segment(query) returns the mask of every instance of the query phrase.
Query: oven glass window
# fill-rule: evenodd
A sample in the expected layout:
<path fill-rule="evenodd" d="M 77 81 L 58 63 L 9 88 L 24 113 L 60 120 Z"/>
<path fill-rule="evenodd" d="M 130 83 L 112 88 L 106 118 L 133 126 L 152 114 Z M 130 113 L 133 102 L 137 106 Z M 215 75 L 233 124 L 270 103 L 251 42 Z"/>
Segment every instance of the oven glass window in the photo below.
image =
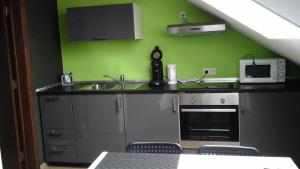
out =
<path fill-rule="evenodd" d="M 267 78 L 271 77 L 271 65 L 246 65 L 245 72 L 246 77 L 249 78 Z"/>
<path fill-rule="evenodd" d="M 181 136 L 183 140 L 189 140 L 212 141 L 238 141 L 239 135 L 238 133 L 239 129 L 238 115 L 238 111 L 236 107 L 230 107 L 237 111 L 233 112 L 226 112 L 227 109 L 217 107 L 218 109 L 214 108 L 214 109 L 210 109 L 207 107 L 203 108 L 203 107 L 197 109 L 190 107 L 191 112 L 181 112 L 180 116 L 181 130 Z M 217 111 L 219 109 L 226 110 L 224 111 Z M 201 110 L 209 110 L 206 112 Z M 199 110 L 201 111 L 197 112 L 195 110 Z M 210 111 L 212 110 L 217 110 L 215 111 Z"/>

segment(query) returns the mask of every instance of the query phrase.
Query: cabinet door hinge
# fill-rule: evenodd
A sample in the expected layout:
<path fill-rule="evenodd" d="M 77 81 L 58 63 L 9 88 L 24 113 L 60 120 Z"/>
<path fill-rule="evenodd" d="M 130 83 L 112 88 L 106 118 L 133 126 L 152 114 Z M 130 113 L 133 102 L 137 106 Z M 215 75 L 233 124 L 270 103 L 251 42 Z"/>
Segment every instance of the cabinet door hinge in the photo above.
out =
<path fill-rule="evenodd" d="M 15 90 L 17 89 L 17 84 L 15 80 L 12 80 L 12 84 L 11 82 L 12 86 L 12 89 Z"/>
<path fill-rule="evenodd" d="M 19 152 L 19 160 L 20 162 L 24 161 L 25 156 L 24 153 L 25 152 Z"/>
<path fill-rule="evenodd" d="M 4 6 L 3 9 L 4 16 L 8 16 L 9 12 L 8 7 L 6 6 Z"/>

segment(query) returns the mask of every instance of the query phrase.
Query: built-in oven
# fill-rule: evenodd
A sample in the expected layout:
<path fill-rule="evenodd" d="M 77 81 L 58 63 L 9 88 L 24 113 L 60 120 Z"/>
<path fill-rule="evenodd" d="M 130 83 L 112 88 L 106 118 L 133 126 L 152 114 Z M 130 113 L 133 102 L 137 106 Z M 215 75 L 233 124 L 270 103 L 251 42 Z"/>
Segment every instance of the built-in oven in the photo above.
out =
<path fill-rule="evenodd" d="M 180 121 L 181 141 L 183 148 L 198 148 L 202 145 L 207 144 L 220 144 L 235 145 L 239 145 L 239 112 L 238 108 L 239 104 L 239 93 L 180 93 Z"/>

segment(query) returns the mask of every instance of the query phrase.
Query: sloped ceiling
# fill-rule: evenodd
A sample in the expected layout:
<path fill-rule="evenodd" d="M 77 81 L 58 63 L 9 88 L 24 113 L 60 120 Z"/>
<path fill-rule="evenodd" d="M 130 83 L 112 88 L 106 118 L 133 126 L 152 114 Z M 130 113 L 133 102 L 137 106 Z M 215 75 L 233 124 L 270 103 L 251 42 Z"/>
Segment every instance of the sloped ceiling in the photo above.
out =
<path fill-rule="evenodd" d="M 207 4 L 207 0 L 186 0 L 202 9 L 224 20 L 234 28 L 245 35 L 268 48 L 274 52 L 293 61 L 299 65 L 300 65 L 300 38 L 295 36 L 295 38 L 268 38 L 262 34 L 254 31 L 256 29 L 248 25 L 248 26 L 244 24 L 239 20 L 230 16 L 230 14 L 220 10 L 221 9 L 208 3 Z M 300 6 L 300 0 L 284 0 L 286 1 L 278 0 L 255 0 L 254 2 L 260 5 L 266 10 L 270 11 L 275 14 L 292 24 L 298 29 L 300 24 L 300 9 L 296 9 Z M 242 0 L 228 0 L 225 2 L 230 3 L 231 8 L 236 8 L 239 6 L 235 6 L 234 2 L 239 1 L 244 1 Z M 244 12 L 243 9 L 239 9 L 240 12 Z M 265 19 L 268 20 L 263 16 L 259 16 Z"/>
<path fill-rule="evenodd" d="M 300 11 L 299 9 L 300 5 L 300 1 L 298 0 L 254 0 L 254 1 L 267 8 L 278 14 L 283 17 L 297 25 L 300 26 Z"/>

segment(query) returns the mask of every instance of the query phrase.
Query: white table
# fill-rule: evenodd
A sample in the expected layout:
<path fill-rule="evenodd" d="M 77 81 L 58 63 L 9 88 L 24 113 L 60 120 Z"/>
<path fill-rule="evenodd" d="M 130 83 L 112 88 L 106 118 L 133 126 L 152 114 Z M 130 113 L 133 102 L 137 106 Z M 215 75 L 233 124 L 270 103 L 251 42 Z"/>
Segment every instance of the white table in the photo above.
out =
<path fill-rule="evenodd" d="M 102 152 L 96 160 L 92 164 L 88 169 L 299 169 L 292 160 L 291 158 L 287 157 L 282 157 L 244 156 L 218 156 L 208 155 L 186 154 L 174 155 L 176 154 L 158 154 L 136 153 L 120 153 Z"/>

